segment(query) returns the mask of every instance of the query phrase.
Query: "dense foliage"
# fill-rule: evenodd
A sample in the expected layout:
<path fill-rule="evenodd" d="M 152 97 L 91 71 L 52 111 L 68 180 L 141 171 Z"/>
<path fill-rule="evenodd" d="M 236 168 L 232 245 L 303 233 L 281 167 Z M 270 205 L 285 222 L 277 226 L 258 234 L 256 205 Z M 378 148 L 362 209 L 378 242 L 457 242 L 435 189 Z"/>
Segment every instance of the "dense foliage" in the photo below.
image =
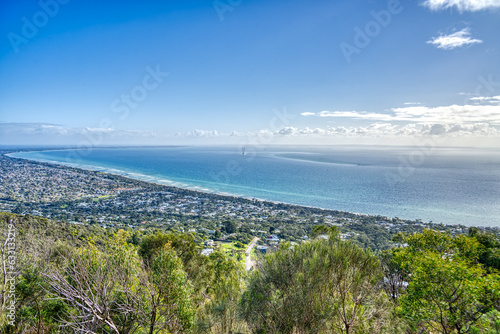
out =
<path fill-rule="evenodd" d="M 39 217 L 0 213 L 2 269 L 0 276 L 1 333 L 313 333 L 500 333 L 500 242 L 496 236 L 471 228 L 469 233 L 455 236 L 432 230 L 396 236 L 397 247 L 378 253 L 362 248 L 356 241 L 343 241 L 337 228 L 322 226 L 314 227 L 309 236 L 311 240 L 295 245 L 283 241 L 276 251 L 260 257 L 256 269 L 247 273 L 241 263 L 221 250 L 203 257 L 199 243 L 192 234 L 143 230 L 127 231 L 55 222 Z M 224 227 L 231 230 L 236 226 L 228 222 Z M 14 259 L 9 251 L 15 242 Z M 13 295 L 16 299 L 12 310 L 11 303 Z"/>
<path fill-rule="evenodd" d="M 377 257 L 369 252 L 363 250 L 351 242 L 342 242 L 333 232 L 328 240 L 320 239 L 290 249 L 285 245 L 278 251 L 264 258 L 258 270 L 250 277 L 247 290 L 242 297 L 242 313 L 254 333 L 334 333 L 383 332 L 388 326 L 389 303 L 385 293 L 379 288 L 383 273 Z"/>

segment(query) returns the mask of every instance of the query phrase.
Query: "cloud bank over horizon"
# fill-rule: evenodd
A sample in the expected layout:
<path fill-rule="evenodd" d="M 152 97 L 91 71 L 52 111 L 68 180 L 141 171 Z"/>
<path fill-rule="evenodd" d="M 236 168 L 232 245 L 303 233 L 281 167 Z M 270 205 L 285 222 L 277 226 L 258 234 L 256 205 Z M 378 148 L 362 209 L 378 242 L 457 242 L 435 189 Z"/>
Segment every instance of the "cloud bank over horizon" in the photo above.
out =
<path fill-rule="evenodd" d="M 0 123 L 0 139 L 3 145 L 55 145 L 62 145 L 88 147 L 94 147 L 110 145 L 209 145 L 213 144 L 230 145 L 241 145 L 246 143 L 256 145 L 305 144 L 303 145 L 316 144 L 326 145 L 333 144 L 364 143 L 375 144 L 408 145 L 423 138 L 431 138 L 444 145 L 452 145 L 458 138 L 460 146 L 467 142 L 474 146 L 498 146 L 500 139 L 500 129 L 483 122 L 467 123 L 414 123 L 403 125 L 398 125 L 386 122 L 376 122 L 363 126 L 356 127 L 350 126 L 329 126 L 313 128 L 288 126 L 275 131 L 266 129 L 250 132 L 223 132 L 215 130 L 205 130 L 199 129 L 182 133 L 169 133 L 161 131 L 137 130 L 119 130 L 108 128 L 74 128 L 55 124 L 37 123 Z"/>
<path fill-rule="evenodd" d="M 279 118 L 288 120 L 277 126 L 272 120 L 268 126 L 254 131 L 243 131 L 236 129 L 229 131 L 222 131 L 218 129 L 197 129 L 181 132 L 161 130 L 116 129 L 112 127 L 73 127 L 64 125 L 47 123 L 14 123 L 0 122 L 0 141 L 6 145 L 23 145 L 34 143 L 49 145 L 72 145 L 91 146 L 114 145 L 182 145 L 186 144 L 203 145 L 217 144 L 238 145 L 245 142 L 266 144 L 318 144 L 325 145 L 339 143 L 364 143 L 406 145 L 419 138 L 433 137 L 452 145 L 459 139 L 460 145 L 467 145 L 467 141 L 476 146 L 500 147 L 500 95 L 486 96 L 473 96 L 469 94 L 464 103 L 429 107 L 420 102 L 405 102 L 402 107 L 393 107 L 384 112 L 356 111 L 339 111 L 301 112 L 300 116 L 289 114 L 285 108 L 281 111 L 275 110 L 275 120 Z M 333 119 L 322 126 L 301 126 L 303 119 Z"/>
<path fill-rule="evenodd" d="M 461 124 L 468 125 L 476 123 L 486 124 L 493 128 L 500 125 L 500 96 L 475 96 L 468 98 L 467 103 L 461 105 L 457 104 L 429 107 L 421 103 L 411 102 L 404 103 L 404 107 L 393 107 L 386 113 L 362 111 L 329 111 L 325 110 L 320 112 L 304 112 L 300 115 L 306 117 L 338 118 L 388 122 L 412 122 L 422 124 Z"/>

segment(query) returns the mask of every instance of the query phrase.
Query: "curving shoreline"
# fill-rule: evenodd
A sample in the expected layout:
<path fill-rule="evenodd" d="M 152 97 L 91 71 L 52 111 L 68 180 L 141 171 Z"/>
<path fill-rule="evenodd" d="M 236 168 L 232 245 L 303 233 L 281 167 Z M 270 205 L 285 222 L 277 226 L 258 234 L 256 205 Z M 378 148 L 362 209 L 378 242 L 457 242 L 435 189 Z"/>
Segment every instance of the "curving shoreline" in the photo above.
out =
<path fill-rule="evenodd" d="M 492 216 L 496 209 L 485 215 L 469 206 L 478 201 L 471 201 L 464 209 L 457 208 L 459 196 L 452 196 L 442 205 L 426 204 L 425 200 L 413 202 L 410 197 L 417 195 L 422 196 L 427 194 L 407 187 L 415 182 L 411 182 L 396 194 L 406 194 L 403 199 L 395 201 L 391 194 L 383 191 L 379 193 L 379 189 L 387 188 L 377 177 L 366 195 L 360 193 L 360 182 L 372 182 L 371 175 L 365 169 L 349 168 L 349 173 L 354 175 L 360 173 L 365 178 L 353 183 L 345 178 L 339 184 L 334 173 L 334 182 L 340 185 L 339 190 L 327 191 L 333 182 L 318 184 L 318 177 L 295 181 L 289 179 L 291 175 L 301 174 L 277 175 L 275 171 L 288 168 L 295 173 L 302 171 L 313 173 L 322 168 L 312 167 L 318 163 L 296 165 L 285 162 L 267 158 L 274 155 L 271 150 L 247 167 L 242 157 L 230 152 L 230 148 L 209 147 L 209 148 L 190 147 L 180 150 L 174 150 L 152 147 L 152 151 L 134 147 L 130 152 L 122 152 L 119 147 L 116 154 L 113 147 L 107 147 L 96 155 L 76 160 L 77 152 L 64 152 L 75 148 L 36 150 L 42 153 L 37 156 L 33 150 L 21 152 L 12 152 L 6 155 L 14 158 L 89 171 L 95 171 L 139 181 L 207 194 L 301 207 L 327 211 L 337 211 L 367 216 L 396 217 L 409 221 L 416 220 L 416 217 L 425 218 L 425 221 L 443 222 L 447 225 L 463 224 L 469 226 L 483 225 L 482 222 L 487 222 L 486 226 L 495 226 L 496 218 Z M 218 173 L 228 160 L 238 160 L 245 172 L 244 177 L 232 178 L 227 182 L 219 178 L 213 179 L 212 172 Z M 446 196 L 450 189 L 430 192 L 432 196 Z M 380 173 L 385 173 L 385 166 L 376 166 Z M 268 172 L 263 166 L 273 171 L 266 175 L 261 174 Z M 354 191 L 345 190 L 355 186 Z M 388 188 L 389 192 L 395 193 L 394 189 Z M 43 153 L 56 150 L 58 153 Z M 337 169 L 342 172 L 348 169 Z M 487 200 L 495 198 L 490 196 Z M 447 173 L 447 169 L 442 170 Z"/>
<path fill-rule="evenodd" d="M 216 195 L 225 197 L 238 198 L 276 204 L 283 204 L 296 207 L 301 207 L 329 211 L 338 211 L 350 214 L 364 216 L 372 216 L 369 214 L 359 213 L 336 210 L 314 206 L 303 205 L 254 197 L 244 196 L 245 195 L 217 191 L 204 188 L 197 186 L 191 186 L 187 184 L 183 184 L 177 181 L 167 180 L 161 178 L 157 180 L 145 174 L 124 171 L 111 168 L 89 165 L 82 165 L 51 160 L 12 156 L 13 155 L 20 152 L 6 153 L 4 155 L 14 159 L 22 159 L 30 162 L 47 164 L 55 166 L 64 167 L 84 171 L 98 172 L 121 177 L 129 179 L 153 184 L 163 186 L 205 194 Z M 43 150 L 43 152 L 50 151 L 57 151 L 72 150 L 70 149 L 62 149 L 60 150 Z M 41 152 L 42 150 L 38 151 L 25 151 L 26 153 L 31 152 Z"/>
<path fill-rule="evenodd" d="M 327 212 L 338 212 L 349 215 L 364 217 L 384 217 L 390 219 L 390 217 L 380 215 L 338 210 L 316 206 L 298 204 L 255 197 L 246 196 L 239 194 L 220 192 L 196 186 L 192 186 L 175 181 L 169 180 L 162 178 L 156 179 L 148 175 L 99 166 L 78 164 L 44 159 L 16 156 L 17 153 L 31 153 L 38 152 L 59 151 L 74 150 L 74 148 L 69 148 L 65 149 L 57 149 L 30 151 L 22 151 L 3 154 L 9 158 L 25 160 L 31 163 L 37 163 L 46 164 L 59 167 L 74 169 L 87 172 L 97 172 L 122 177 L 126 179 L 162 186 L 185 191 L 189 191 L 205 195 L 215 195 L 230 199 L 235 199 L 235 198 L 272 204 L 279 204 L 297 208 L 304 208 Z M 405 221 L 416 221 L 419 219 L 407 219 L 399 217 Z M 461 224 L 456 225 L 461 227 Z"/>
<path fill-rule="evenodd" d="M 18 153 L 46 152 L 55 151 L 75 150 L 72 147 L 67 149 L 57 149 L 34 151 L 28 151 L 8 153 L 4 155 L 17 159 L 21 159 L 33 162 L 45 163 L 51 165 L 67 167 L 87 171 L 94 171 L 127 178 L 134 180 L 186 190 L 207 194 L 212 194 L 227 197 L 235 197 L 250 200 L 254 200 L 276 204 L 283 204 L 297 207 L 301 207 L 329 211 L 338 211 L 355 215 L 366 216 L 379 216 L 374 214 L 360 213 L 355 212 L 338 210 L 316 206 L 298 204 L 282 201 L 273 200 L 233 193 L 216 191 L 198 186 L 194 186 L 180 182 L 171 180 L 165 180 L 163 177 L 159 178 L 155 178 L 144 174 L 99 166 L 87 165 L 43 159 L 32 158 L 17 156 L 12 156 Z"/>

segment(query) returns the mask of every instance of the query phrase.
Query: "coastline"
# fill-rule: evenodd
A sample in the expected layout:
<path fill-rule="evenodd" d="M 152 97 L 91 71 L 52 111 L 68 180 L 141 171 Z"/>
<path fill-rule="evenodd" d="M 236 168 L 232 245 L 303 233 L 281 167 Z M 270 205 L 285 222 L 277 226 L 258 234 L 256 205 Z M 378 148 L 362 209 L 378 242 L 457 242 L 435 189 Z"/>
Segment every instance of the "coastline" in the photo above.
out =
<path fill-rule="evenodd" d="M 336 212 L 348 215 L 363 217 L 382 217 L 386 219 L 391 219 L 396 218 L 383 215 L 375 214 L 353 212 L 308 205 L 304 205 L 255 197 L 251 197 L 238 194 L 224 192 L 220 192 L 196 186 L 183 185 L 179 182 L 170 180 L 164 180 L 167 182 L 160 182 L 145 174 L 135 173 L 125 171 L 90 165 L 80 165 L 72 163 L 66 163 L 58 161 L 12 156 L 12 154 L 37 152 L 58 151 L 74 150 L 74 148 L 66 148 L 62 149 L 39 150 L 33 151 L 22 151 L 7 153 L 3 154 L 10 158 L 23 160 L 35 163 L 47 164 L 53 167 L 59 167 L 73 169 L 80 171 L 102 173 L 120 177 L 130 180 L 138 181 L 159 186 L 164 186 L 170 188 L 197 193 L 204 195 L 213 195 L 231 199 L 240 199 L 278 205 L 284 205 L 296 208 L 305 208 L 313 210 L 328 212 Z M 397 218 L 403 221 L 410 222 L 416 222 L 421 221 L 417 218 L 413 219 L 397 217 Z M 462 224 L 443 224 L 449 226 L 467 226 Z"/>
<path fill-rule="evenodd" d="M 280 193 L 285 200 L 280 200 L 279 196 L 273 196 L 279 199 L 270 199 L 261 196 L 245 196 L 238 192 L 222 191 L 213 190 L 206 186 L 199 186 L 195 184 L 184 183 L 178 180 L 172 180 L 154 173 L 150 174 L 124 170 L 117 168 L 88 164 L 64 162 L 64 154 L 62 154 L 61 160 L 52 160 L 40 158 L 17 156 L 18 154 L 54 151 L 61 152 L 75 150 L 73 147 L 61 148 L 52 148 L 46 149 L 40 149 L 18 150 L 2 153 L 9 158 L 24 160 L 33 163 L 39 163 L 54 167 L 74 169 L 80 171 L 102 173 L 123 178 L 129 180 L 144 182 L 151 185 L 167 187 L 175 191 L 188 191 L 196 194 L 214 196 L 231 200 L 238 199 L 248 201 L 255 201 L 277 205 L 282 205 L 292 208 L 303 208 L 316 211 L 323 214 L 333 213 L 340 213 L 360 217 L 378 217 L 382 220 L 386 219 L 390 220 L 396 218 L 401 221 L 422 223 L 436 225 L 459 226 L 476 226 L 495 227 L 495 225 L 487 224 L 481 224 L 480 220 L 471 215 L 466 215 L 462 217 L 464 219 L 455 222 L 443 221 L 433 218 L 433 211 L 427 211 L 425 216 L 416 215 L 410 216 L 403 213 L 390 213 L 384 212 L 384 207 L 380 207 L 381 211 L 373 210 L 369 212 L 352 210 L 338 209 L 333 206 L 329 207 L 325 207 L 314 205 L 314 198 L 305 200 L 306 204 L 290 201 L 286 201 L 288 193 Z M 411 206 L 399 206 L 402 212 L 410 213 Z M 257 188 L 247 188 L 250 189 L 255 189 L 274 194 L 272 190 Z M 107 149 L 136 148 L 137 147 L 104 147 Z M 230 187 L 230 190 L 240 190 L 234 187 Z M 245 193 L 245 186 L 241 186 L 242 189 Z M 430 217 L 423 220 L 422 217 Z M 194 183 L 197 179 L 193 179 Z"/>

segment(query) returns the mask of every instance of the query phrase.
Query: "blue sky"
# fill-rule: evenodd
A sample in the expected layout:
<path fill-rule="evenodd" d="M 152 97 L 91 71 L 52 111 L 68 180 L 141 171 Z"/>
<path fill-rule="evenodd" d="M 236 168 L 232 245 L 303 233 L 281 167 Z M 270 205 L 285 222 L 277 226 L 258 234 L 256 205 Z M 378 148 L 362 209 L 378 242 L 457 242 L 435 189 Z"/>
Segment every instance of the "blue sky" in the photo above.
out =
<path fill-rule="evenodd" d="M 94 145 L 122 144 L 239 143 L 250 140 L 261 142 L 304 144 L 367 143 L 415 143 L 424 138 L 447 144 L 500 146 L 500 0 L 429 0 L 397 1 L 325 0 L 114 1 L 42 0 L 38 1 L 2 1 L 0 9 L 0 141 L 4 144 L 75 144 L 87 141 Z"/>

